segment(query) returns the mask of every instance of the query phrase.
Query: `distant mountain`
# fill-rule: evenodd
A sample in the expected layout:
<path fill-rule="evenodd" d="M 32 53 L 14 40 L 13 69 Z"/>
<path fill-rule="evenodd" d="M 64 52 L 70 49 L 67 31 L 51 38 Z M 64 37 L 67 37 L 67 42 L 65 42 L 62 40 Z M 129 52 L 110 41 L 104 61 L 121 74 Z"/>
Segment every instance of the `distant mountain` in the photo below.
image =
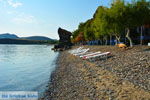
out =
<path fill-rule="evenodd" d="M 29 37 L 21 37 L 22 39 L 35 40 L 53 40 L 53 39 L 43 36 L 31 36 Z"/>
<path fill-rule="evenodd" d="M 0 34 L 0 39 L 20 39 L 33 40 L 53 40 L 53 39 L 43 36 L 36 36 L 22 37 L 18 37 L 17 35 L 8 33 L 2 33 L 4 34 Z"/>
<path fill-rule="evenodd" d="M 58 42 L 57 40 L 53 39 L 43 36 L 37 36 L 23 37 L 18 37 L 17 35 L 8 33 L 3 33 L 5 34 L 0 34 L 0 44 L 54 44 Z M 49 41 L 44 41 L 47 40 Z"/>
<path fill-rule="evenodd" d="M 3 33 L 5 34 L 0 34 L 0 39 L 7 39 L 5 38 L 10 39 L 18 39 L 19 37 L 17 35 L 8 33 Z"/>

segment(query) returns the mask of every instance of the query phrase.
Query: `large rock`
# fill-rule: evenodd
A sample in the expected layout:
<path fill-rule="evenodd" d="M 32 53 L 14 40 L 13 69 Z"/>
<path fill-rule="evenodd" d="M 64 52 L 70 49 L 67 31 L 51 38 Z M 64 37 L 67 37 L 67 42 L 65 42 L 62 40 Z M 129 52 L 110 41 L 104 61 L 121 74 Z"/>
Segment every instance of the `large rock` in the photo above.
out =
<path fill-rule="evenodd" d="M 61 39 L 59 40 L 60 44 L 67 45 L 67 46 L 71 44 L 71 37 L 72 33 L 64 29 L 60 28 L 58 30 L 59 38 Z"/>
<path fill-rule="evenodd" d="M 72 44 L 71 41 L 71 37 L 72 33 L 64 29 L 60 28 L 59 27 L 58 32 L 60 40 L 59 38 L 59 44 L 54 46 L 54 49 L 57 50 L 64 50 L 70 48 Z"/>

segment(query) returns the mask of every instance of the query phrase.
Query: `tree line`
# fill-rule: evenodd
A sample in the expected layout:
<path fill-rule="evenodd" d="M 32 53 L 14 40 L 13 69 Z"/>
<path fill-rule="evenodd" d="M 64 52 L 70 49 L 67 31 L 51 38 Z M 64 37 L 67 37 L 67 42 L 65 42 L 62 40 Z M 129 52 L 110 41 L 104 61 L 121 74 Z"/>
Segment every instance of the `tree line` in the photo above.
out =
<path fill-rule="evenodd" d="M 145 25 L 150 24 L 150 1 L 144 0 L 132 0 L 132 2 L 126 2 L 123 0 L 113 0 L 110 7 L 99 6 L 94 15 L 93 18 L 90 19 L 85 22 L 80 23 L 78 27 L 78 29 L 73 32 L 72 41 L 75 43 L 87 41 L 98 40 L 101 42 L 103 42 L 106 44 L 108 44 L 108 40 L 111 41 L 114 37 L 116 41 L 117 39 L 117 43 L 122 42 L 121 39 L 121 38 L 125 38 L 128 40 L 129 44 L 132 48 L 133 44 L 133 42 L 131 37 L 135 37 L 133 36 L 137 34 L 135 32 L 131 32 L 132 29 L 136 29 L 136 27 L 141 27 L 142 29 L 143 25 Z M 142 33 L 141 34 L 142 36 Z"/>

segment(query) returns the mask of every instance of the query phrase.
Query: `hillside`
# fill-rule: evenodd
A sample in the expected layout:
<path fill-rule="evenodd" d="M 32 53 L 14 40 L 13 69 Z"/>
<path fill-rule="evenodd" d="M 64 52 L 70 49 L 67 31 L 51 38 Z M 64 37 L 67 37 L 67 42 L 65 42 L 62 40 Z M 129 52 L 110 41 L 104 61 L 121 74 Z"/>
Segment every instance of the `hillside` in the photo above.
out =
<path fill-rule="evenodd" d="M 8 33 L 2 33 L 4 34 L 0 34 L 0 39 L 10 38 L 11 39 L 18 39 L 19 37 L 17 35 Z"/>
<path fill-rule="evenodd" d="M 5 34 L 0 34 L 0 44 L 53 44 L 57 43 L 57 40 L 54 40 L 44 36 L 37 36 L 23 37 L 18 37 L 17 35 L 8 33 L 3 33 Z"/>
<path fill-rule="evenodd" d="M 54 40 L 49 38 L 48 37 L 42 36 L 31 36 L 29 37 L 22 37 L 23 39 L 34 40 Z"/>
<path fill-rule="evenodd" d="M 2 33 L 4 34 L 0 34 L 0 39 L 21 39 L 34 40 L 54 40 L 45 36 L 34 36 L 24 37 L 20 37 L 14 34 L 6 33 Z"/>

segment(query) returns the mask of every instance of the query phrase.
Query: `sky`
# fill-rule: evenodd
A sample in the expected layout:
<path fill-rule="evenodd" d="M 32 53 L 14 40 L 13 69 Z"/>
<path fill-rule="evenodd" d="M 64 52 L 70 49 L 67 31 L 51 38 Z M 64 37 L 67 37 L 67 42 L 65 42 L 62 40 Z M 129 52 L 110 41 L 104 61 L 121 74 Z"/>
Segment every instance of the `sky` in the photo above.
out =
<path fill-rule="evenodd" d="M 58 39 L 58 35 L 57 31 L 59 27 L 60 27 L 72 32 L 73 31 L 77 28 L 80 22 L 84 22 L 89 19 L 92 18 L 98 6 L 107 6 L 110 4 L 111 0 L 0 0 L 0 33 L 8 33 L 15 34 L 21 37 L 30 36 L 46 36 L 54 39 Z"/>

